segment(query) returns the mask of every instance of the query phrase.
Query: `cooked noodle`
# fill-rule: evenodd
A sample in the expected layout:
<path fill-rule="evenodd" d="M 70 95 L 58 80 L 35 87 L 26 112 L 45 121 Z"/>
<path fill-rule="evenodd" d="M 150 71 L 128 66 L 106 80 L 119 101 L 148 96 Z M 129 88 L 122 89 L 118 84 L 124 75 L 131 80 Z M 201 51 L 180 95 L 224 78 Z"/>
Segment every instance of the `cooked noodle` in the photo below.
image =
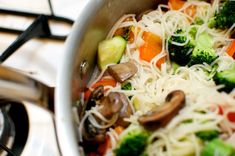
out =
<path fill-rule="evenodd" d="M 131 96 L 130 104 L 134 114 L 126 120 L 130 122 L 134 125 L 138 125 L 137 119 L 140 115 L 144 114 L 156 106 L 162 106 L 165 102 L 165 98 L 169 92 L 176 90 L 182 90 L 186 95 L 186 106 L 180 110 L 179 114 L 175 116 L 165 128 L 158 129 L 152 133 L 148 141 L 149 142 L 146 151 L 149 156 L 173 156 L 194 155 L 199 156 L 203 143 L 196 137 L 195 133 L 205 130 L 216 130 L 230 135 L 234 134 L 235 123 L 230 122 L 227 116 L 229 112 L 235 112 L 235 98 L 234 100 L 235 90 L 231 94 L 221 93 L 217 90 L 224 86 L 216 85 L 212 79 L 212 74 L 209 78 L 205 71 L 211 71 L 214 64 L 218 64 L 218 72 L 230 67 L 234 64 L 234 60 L 226 54 L 225 50 L 232 39 L 228 36 L 234 28 L 235 24 L 229 29 L 222 31 L 218 29 L 212 29 L 207 26 L 207 22 L 219 8 L 219 1 L 215 0 L 211 6 L 209 3 L 189 0 L 180 10 L 169 10 L 166 12 L 162 10 L 169 9 L 168 5 L 159 5 L 157 9 L 144 15 L 140 21 L 136 21 L 134 14 L 124 15 L 113 27 L 108 34 L 107 39 L 112 38 L 117 29 L 125 27 L 131 27 L 134 35 L 133 42 L 127 42 L 126 50 L 120 62 L 126 62 L 133 59 L 139 71 L 132 77 L 129 81 L 134 89 L 130 90 L 122 90 L 119 82 L 115 87 L 109 86 L 104 87 L 109 90 L 105 93 L 116 92 L 124 93 L 127 97 Z M 195 37 L 196 43 L 200 33 L 207 31 L 213 38 L 213 45 L 219 57 L 211 65 L 205 64 L 179 67 L 176 71 L 173 71 L 169 62 L 162 63 L 160 70 L 155 64 L 163 57 L 169 57 L 167 40 L 171 37 L 178 28 L 187 30 L 183 35 L 187 36 L 185 43 L 172 42 L 176 45 L 183 46 L 189 42 L 189 30 L 193 27 L 189 24 L 195 19 L 185 13 L 185 10 L 192 5 L 197 6 L 197 12 L 195 16 L 204 20 L 204 24 L 195 26 L 198 30 Z M 141 36 L 146 31 L 153 33 L 161 37 L 162 41 L 162 51 L 149 62 L 144 61 L 139 59 L 139 48 L 144 42 Z M 81 122 L 79 129 L 80 138 L 81 140 L 82 128 L 87 118 L 96 128 L 110 128 L 118 118 L 106 119 L 98 111 L 98 107 L 92 109 L 87 111 Z M 112 128 L 107 133 L 111 140 L 111 148 L 114 149 L 117 144 L 118 136 Z M 230 109 L 226 109 L 223 115 L 219 115 L 218 105 L 225 105 Z M 101 78 L 104 73 L 104 70 L 98 77 L 89 84 L 89 88 Z M 139 109 L 135 111 L 134 104 L 137 100 Z M 107 155 L 112 155 L 112 151 L 109 151 Z M 102 121 L 102 124 L 97 121 L 97 118 Z M 129 21 L 124 20 L 128 18 L 133 18 Z"/>

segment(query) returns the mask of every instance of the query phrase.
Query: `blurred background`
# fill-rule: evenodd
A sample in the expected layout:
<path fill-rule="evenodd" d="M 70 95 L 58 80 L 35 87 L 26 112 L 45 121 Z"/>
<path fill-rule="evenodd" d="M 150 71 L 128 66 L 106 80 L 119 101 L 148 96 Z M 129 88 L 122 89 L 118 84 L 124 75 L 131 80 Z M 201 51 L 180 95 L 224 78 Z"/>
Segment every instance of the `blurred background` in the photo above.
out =
<path fill-rule="evenodd" d="M 56 156 L 61 154 L 57 144 L 56 131 L 54 125 L 54 117 L 52 112 L 43 109 L 30 103 L 23 103 L 15 105 L 0 110 L 0 155 L 19 156 L 17 155 L 28 156 Z M 23 16 L 19 16 L 17 12 L 24 12 L 57 16 L 63 17 L 71 21 L 74 21 L 82 10 L 87 0 L 16 0 L 0 0 L 0 54 L 2 54 L 17 38 L 20 34 L 6 32 L 5 29 L 10 29 L 19 30 L 23 32 L 31 25 L 36 18 L 27 17 Z M 24 44 L 5 60 L 1 63 L 5 66 L 12 67 L 38 80 L 51 87 L 56 87 L 56 78 L 59 67 L 63 58 L 65 40 L 58 40 L 47 38 L 40 39 L 38 38 L 33 38 Z M 48 21 L 51 33 L 63 36 L 67 36 L 70 32 L 72 25 L 71 23 L 52 21 Z M 6 13 L 6 10 L 16 12 L 15 14 L 10 14 Z"/>
<path fill-rule="evenodd" d="M 31 75 L 51 86 L 54 86 L 55 84 L 56 75 L 59 63 L 60 63 L 63 51 L 64 45 L 64 41 L 51 40 L 43 39 L 39 40 L 37 39 L 33 39 L 26 43 L 4 62 L 4 65 L 11 66 L 24 71 L 33 74 Z M 45 14 L 49 15 L 51 12 L 48 0 L 0 0 L 0 8 L 5 9 L 22 11 L 27 12 L 31 12 L 41 14 Z M 82 8 L 86 0 L 51 0 L 51 4 L 55 15 L 65 17 L 70 19 L 74 21 L 82 9 Z M 26 17 L 14 16 L 7 14 L 0 14 L 0 26 L 10 28 L 20 29 L 24 30 L 32 23 L 33 19 Z M 6 33 L 0 32 L 0 54 L 16 39 L 17 35 Z M 71 25 L 59 24 L 54 22 L 50 25 L 51 31 L 57 34 L 68 34 L 71 29 Z"/>

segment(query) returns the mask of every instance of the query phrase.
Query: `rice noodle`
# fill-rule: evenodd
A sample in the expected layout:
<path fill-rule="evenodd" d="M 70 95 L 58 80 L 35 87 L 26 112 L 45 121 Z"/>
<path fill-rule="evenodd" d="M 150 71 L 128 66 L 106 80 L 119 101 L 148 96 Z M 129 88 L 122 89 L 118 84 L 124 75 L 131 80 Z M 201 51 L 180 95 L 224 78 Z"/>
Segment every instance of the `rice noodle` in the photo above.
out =
<path fill-rule="evenodd" d="M 201 2 L 192 0 L 188 0 L 182 8 L 178 10 L 168 10 L 172 7 L 160 4 L 157 9 L 144 15 L 140 21 L 136 21 L 134 14 L 127 14 L 119 19 L 107 35 L 107 40 L 113 37 L 117 29 L 130 26 L 133 33 L 133 42 L 127 42 L 126 50 L 120 62 L 126 62 L 132 59 L 139 71 L 128 81 L 132 86 L 132 90 L 122 90 L 119 82 L 115 87 L 109 86 L 105 86 L 106 94 L 113 92 L 117 92 L 122 93 L 131 98 L 129 101 L 131 108 L 134 113 L 130 118 L 124 120 L 132 123 L 130 124 L 139 126 L 138 117 L 143 114 L 154 108 L 165 104 L 165 98 L 172 90 L 183 90 L 186 96 L 186 106 L 163 128 L 158 129 L 152 133 L 148 141 L 148 145 L 145 152 L 150 156 L 166 156 L 193 155 L 200 156 L 201 151 L 204 144 L 196 137 L 196 132 L 211 130 L 217 130 L 229 138 L 234 134 L 235 126 L 234 122 L 229 121 L 228 116 L 229 112 L 235 112 L 235 88 L 230 94 L 217 92 L 224 85 L 216 85 L 212 78 L 213 74 L 209 76 L 206 72 L 212 71 L 212 66 L 218 64 L 218 71 L 222 71 L 231 67 L 234 65 L 234 60 L 226 54 L 226 49 L 231 41 L 230 34 L 235 29 L 235 24 L 232 25 L 231 28 L 226 30 L 212 29 L 208 27 L 208 21 L 219 8 L 220 2 L 216 0 L 211 5 L 205 2 Z M 195 35 L 195 42 L 197 42 L 198 38 L 201 33 L 206 32 L 213 37 L 213 46 L 219 58 L 210 64 L 198 64 L 190 67 L 183 66 L 174 71 L 171 67 L 169 56 L 168 41 L 171 36 L 187 36 L 185 43 L 172 42 L 173 45 L 184 46 L 190 41 L 189 31 L 194 27 L 198 29 Z M 109 128 L 107 134 L 110 138 L 111 142 L 111 149 L 105 155 L 113 155 L 112 151 L 117 145 L 120 136 L 111 128 L 117 120 L 117 115 L 110 119 L 104 118 L 98 110 L 97 106 L 86 112 L 80 123 L 79 130 L 79 138 L 82 139 L 82 129 L 87 118 L 96 128 L 103 129 Z M 139 52 L 139 47 L 144 44 L 143 35 L 146 31 L 154 34 L 160 37 L 162 41 L 162 50 L 149 62 L 140 59 Z M 194 17 L 189 16 L 185 11 L 192 6 L 196 6 L 197 11 Z M 91 86 L 101 79 L 105 70 L 103 70 L 97 78 L 96 76 L 88 86 L 92 90 Z M 204 23 L 200 25 L 191 25 L 195 18 L 201 18 Z M 160 68 L 155 65 L 163 57 L 167 58 L 167 62 L 163 63 Z M 224 110 L 224 114 L 219 114 L 219 106 L 225 106 L 230 108 Z M 177 29 L 187 30 L 182 34 L 178 35 L 174 34 Z M 127 128 L 122 135 L 128 133 Z M 133 18 L 129 21 L 124 20 L 128 18 Z M 136 106 L 138 101 L 138 109 Z"/>

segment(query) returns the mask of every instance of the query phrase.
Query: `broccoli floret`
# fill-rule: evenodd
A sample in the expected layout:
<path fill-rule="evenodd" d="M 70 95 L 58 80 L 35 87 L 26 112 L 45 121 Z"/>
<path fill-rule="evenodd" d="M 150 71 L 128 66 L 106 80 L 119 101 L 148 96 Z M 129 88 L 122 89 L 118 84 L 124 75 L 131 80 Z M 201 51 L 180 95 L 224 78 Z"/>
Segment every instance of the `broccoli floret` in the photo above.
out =
<path fill-rule="evenodd" d="M 191 39 L 191 37 L 189 40 L 186 44 L 182 45 L 182 46 L 174 44 L 175 41 L 175 43 L 179 43 L 181 44 L 186 42 L 187 40 L 187 36 L 183 35 L 185 33 L 182 29 L 178 29 L 175 33 L 175 35 L 180 35 L 178 36 L 171 36 L 169 40 L 168 41 L 168 49 L 171 62 L 172 61 L 173 61 L 182 66 L 187 65 L 190 60 L 190 57 L 194 48 L 194 43 Z"/>
<path fill-rule="evenodd" d="M 205 49 L 197 47 L 195 47 L 191 56 L 191 59 L 189 63 L 189 66 L 191 66 L 195 64 L 201 64 L 205 62 L 205 63 L 209 64 L 213 62 L 217 57 L 216 53 L 215 53 L 214 49 L 210 48 Z"/>
<path fill-rule="evenodd" d="M 196 136 L 205 141 L 209 141 L 213 139 L 218 137 L 219 136 L 219 132 L 216 130 L 209 130 L 207 131 L 201 131 L 196 133 Z"/>
<path fill-rule="evenodd" d="M 214 17 L 210 19 L 208 23 L 209 27 L 213 27 L 221 29 L 230 28 L 235 22 L 235 1 L 233 0 L 227 0 L 227 2 L 226 0 L 222 6 L 220 11 L 215 13 Z"/>
<path fill-rule="evenodd" d="M 204 24 L 204 23 L 203 19 L 202 19 L 198 17 L 197 16 L 194 20 L 193 24 L 200 25 Z"/>
<path fill-rule="evenodd" d="M 132 90 L 132 86 L 130 82 L 126 82 L 128 83 L 124 83 L 121 85 L 121 89 L 124 90 Z"/>
<path fill-rule="evenodd" d="M 217 57 L 217 56 L 214 49 L 212 48 L 213 46 L 213 42 L 212 38 L 208 33 L 204 32 L 203 33 L 199 35 L 196 46 L 193 51 L 191 57 L 190 61 L 188 65 L 190 66 L 196 64 L 201 64 L 205 62 L 205 63 L 209 64 L 213 62 Z"/>
<path fill-rule="evenodd" d="M 223 84 L 224 86 L 224 88 L 220 89 L 220 91 L 224 91 L 228 93 L 234 88 L 235 88 L 235 67 L 232 67 L 232 68 L 218 72 L 215 74 L 213 78 L 215 82 L 218 86 L 218 84 Z"/>
<path fill-rule="evenodd" d="M 144 151 L 147 144 L 147 140 L 149 136 L 149 134 L 145 131 L 139 128 L 136 128 L 132 130 L 128 132 L 128 133 L 121 137 L 118 148 L 114 150 L 116 156 L 140 156 L 145 153 L 144 152 Z"/>
<path fill-rule="evenodd" d="M 197 31 L 197 30 L 194 26 L 189 32 L 189 42 L 183 46 L 175 45 L 174 42 L 180 43 L 184 43 L 187 39 L 187 37 L 183 35 L 179 35 L 184 33 L 185 32 L 180 29 L 176 31 L 176 36 L 172 36 L 168 41 L 169 53 L 171 61 L 175 62 L 180 65 L 183 66 L 183 65 L 187 65 L 191 66 L 195 64 L 201 64 L 205 63 L 209 64 L 213 62 L 217 57 L 217 56 L 214 49 L 213 48 L 213 40 L 211 36 L 208 33 L 204 32 L 199 35 L 195 45 L 195 43 L 194 37 L 195 38 Z"/>

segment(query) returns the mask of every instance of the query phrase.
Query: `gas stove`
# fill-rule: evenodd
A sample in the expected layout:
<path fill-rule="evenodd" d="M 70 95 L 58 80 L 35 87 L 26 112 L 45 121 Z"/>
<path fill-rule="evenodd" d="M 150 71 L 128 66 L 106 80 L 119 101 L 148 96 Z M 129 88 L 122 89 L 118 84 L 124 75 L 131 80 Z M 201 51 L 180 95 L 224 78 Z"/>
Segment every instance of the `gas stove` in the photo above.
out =
<path fill-rule="evenodd" d="M 72 21 L 75 20 L 81 9 L 82 11 L 83 4 L 81 0 L 55 0 L 57 1 L 40 0 L 34 1 L 40 5 L 32 4 L 32 0 L 27 0 L 19 1 L 16 0 L 7 2 L 0 3 L 0 19 L 4 25 L 0 25 L 0 45 L 1 57 L 0 61 L 2 65 L 12 67 L 28 75 L 33 78 L 38 80 L 51 87 L 55 87 L 57 71 L 63 51 L 64 44 L 64 40 L 71 27 Z M 46 110 L 28 102 L 15 102 L 0 98 L 0 103 L 4 103 L 4 108 L 1 104 L 0 113 L 0 155 L 19 156 L 17 155 L 28 156 L 48 156 L 46 155 L 54 156 L 61 155 L 57 140 L 53 112 Z M 17 41 L 20 37 L 24 37 L 28 35 L 27 41 L 23 46 L 22 42 L 15 47 Z M 56 21 L 65 22 L 71 26 L 59 26 Z M 41 19 L 46 17 L 47 27 L 50 26 L 50 32 L 48 32 L 48 27 L 45 31 L 45 19 Z M 37 32 L 43 30 L 42 34 Z M 37 5 L 39 8 L 35 9 Z M 22 16 L 18 19 L 19 15 Z"/>
<path fill-rule="evenodd" d="M 53 116 L 51 113 L 44 110 L 34 105 L 29 104 L 11 103 L 11 106 L 7 108 L 9 110 L 1 110 L 1 114 L 3 114 L 4 124 L 3 128 L 6 131 L 1 134 L 1 155 L 7 155 L 16 156 L 20 155 L 24 156 L 37 155 L 39 156 L 44 155 L 51 155 L 55 156 L 60 155 L 59 149 L 57 143 L 55 130 L 54 125 Z M 1 120 L 3 115 L 0 115 Z"/>

